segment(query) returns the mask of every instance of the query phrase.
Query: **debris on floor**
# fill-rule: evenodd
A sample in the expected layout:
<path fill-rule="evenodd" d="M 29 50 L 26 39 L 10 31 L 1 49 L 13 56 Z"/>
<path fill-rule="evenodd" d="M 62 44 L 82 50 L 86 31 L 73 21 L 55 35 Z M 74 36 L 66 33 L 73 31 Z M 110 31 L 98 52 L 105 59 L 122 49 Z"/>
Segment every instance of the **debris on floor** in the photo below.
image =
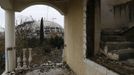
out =
<path fill-rule="evenodd" d="M 23 70 L 18 72 L 17 75 L 76 75 L 69 67 L 66 63 L 54 63 L 50 61 L 49 61 L 46 63 L 42 64 L 39 66 L 34 65 L 30 68 L 32 69 L 26 70 L 25 71 Z"/>
<path fill-rule="evenodd" d="M 106 56 L 102 54 L 99 54 L 97 55 L 93 58 L 91 58 L 92 60 L 101 65 L 105 66 L 105 67 L 118 73 L 121 75 L 134 75 L 134 59 L 130 59 L 123 61 L 116 60 L 112 60 L 106 57 Z"/>

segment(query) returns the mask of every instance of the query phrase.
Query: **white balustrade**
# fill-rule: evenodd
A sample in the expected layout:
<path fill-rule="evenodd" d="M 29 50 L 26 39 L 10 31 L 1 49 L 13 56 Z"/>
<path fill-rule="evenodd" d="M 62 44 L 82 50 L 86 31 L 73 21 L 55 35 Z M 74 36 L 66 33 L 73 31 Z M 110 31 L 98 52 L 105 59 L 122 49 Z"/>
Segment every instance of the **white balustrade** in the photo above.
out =
<path fill-rule="evenodd" d="M 26 60 L 27 62 L 26 57 L 26 48 L 24 48 L 23 51 L 23 69 L 27 69 L 27 67 Z"/>
<path fill-rule="evenodd" d="M 22 69 L 21 64 L 21 57 L 17 57 L 17 66 L 16 70 L 18 70 Z"/>
<path fill-rule="evenodd" d="M 105 54 L 109 53 L 108 52 L 108 47 L 109 46 L 105 45 L 104 50 Z"/>
<path fill-rule="evenodd" d="M 29 65 L 28 65 L 30 69 L 32 58 L 32 53 L 31 55 L 32 51 L 32 48 L 27 49 L 29 50 L 29 55 L 28 62 L 29 60 Z"/>
<path fill-rule="evenodd" d="M 32 48 L 29 48 L 27 49 L 27 48 L 25 48 L 21 50 L 23 51 L 23 58 L 21 59 L 21 56 L 19 56 L 17 57 L 17 66 L 15 70 L 27 70 L 30 69 L 31 63 L 32 62 Z M 29 51 L 29 55 L 28 56 L 26 56 L 26 51 L 28 50 Z M 23 63 L 21 64 L 21 62 Z M 28 64 L 27 64 L 28 61 Z M 28 58 L 27 58 L 28 57 Z"/>

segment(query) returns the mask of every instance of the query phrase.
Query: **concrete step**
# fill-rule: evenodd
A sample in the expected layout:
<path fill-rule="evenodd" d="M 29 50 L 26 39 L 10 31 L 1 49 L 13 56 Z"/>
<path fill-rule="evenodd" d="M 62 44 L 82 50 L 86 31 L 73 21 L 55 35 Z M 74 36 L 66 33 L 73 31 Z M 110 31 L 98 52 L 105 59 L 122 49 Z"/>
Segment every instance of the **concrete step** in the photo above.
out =
<path fill-rule="evenodd" d="M 134 58 L 132 59 L 128 59 L 124 61 L 122 61 L 122 63 L 128 66 L 133 67 L 134 67 Z"/>
<path fill-rule="evenodd" d="M 129 29 L 127 28 L 104 28 L 106 29 L 102 29 L 101 34 L 104 35 L 119 35 L 123 33 L 125 31 Z"/>
<path fill-rule="evenodd" d="M 130 48 L 126 49 L 114 50 L 107 53 L 107 54 L 110 59 L 117 60 L 124 60 L 133 59 L 134 57 L 134 49 L 133 48 Z"/>
<path fill-rule="evenodd" d="M 124 36 L 114 35 L 103 35 L 102 37 L 101 35 L 101 40 L 106 42 L 107 41 L 112 41 L 110 42 L 115 41 L 121 42 L 122 41 L 126 41 L 126 38 Z"/>
<path fill-rule="evenodd" d="M 125 41 L 123 42 L 103 42 L 102 48 L 103 46 L 103 49 L 105 45 L 106 46 L 108 47 L 108 51 L 117 50 L 130 48 L 134 48 L 134 42 Z"/>

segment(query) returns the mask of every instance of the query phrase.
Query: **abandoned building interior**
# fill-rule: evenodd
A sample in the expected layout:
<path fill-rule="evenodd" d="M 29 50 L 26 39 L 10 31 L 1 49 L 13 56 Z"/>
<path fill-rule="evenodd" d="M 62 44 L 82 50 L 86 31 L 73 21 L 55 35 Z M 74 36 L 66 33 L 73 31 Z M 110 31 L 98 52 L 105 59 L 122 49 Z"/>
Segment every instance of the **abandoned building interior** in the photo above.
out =
<path fill-rule="evenodd" d="M 8 55 L 6 61 L 5 72 L 1 75 L 10 75 L 6 73 L 8 72 L 12 72 L 16 67 L 16 61 L 15 50 L 7 50 L 7 48 L 11 47 L 15 47 L 15 43 L 14 20 L 14 12 L 17 11 L 21 11 L 28 7 L 29 6 L 37 4 L 45 4 L 53 7 L 59 11 L 60 13 L 64 15 L 65 22 L 64 31 L 64 39 L 65 43 L 63 60 L 67 63 L 72 70 L 78 75 L 134 75 L 134 22 L 134 0 L 0 0 L 0 5 L 5 11 L 6 16 L 5 17 L 6 21 L 5 32 L 5 54 Z"/>

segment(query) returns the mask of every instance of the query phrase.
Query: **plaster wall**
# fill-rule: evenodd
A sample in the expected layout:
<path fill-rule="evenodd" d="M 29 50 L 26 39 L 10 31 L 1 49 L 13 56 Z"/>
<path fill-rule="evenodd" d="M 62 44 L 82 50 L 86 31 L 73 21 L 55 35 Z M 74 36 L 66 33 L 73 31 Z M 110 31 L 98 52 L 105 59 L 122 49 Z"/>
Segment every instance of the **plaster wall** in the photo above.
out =
<path fill-rule="evenodd" d="M 67 63 L 71 68 L 77 75 L 85 75 L 85 65 L 83 59 L 84 61 L 84 56 L 83 43 L 84 45 L 83 38 L 83 31 L 84 27 L 83 22 L 83 5 L 84 3 L 83 2 L 85 1 L 81 0 L 74 0 L 70 1 L 70 2 L 68 6 L 67 14 L 65 16 L 65 46 L 66 44 L 65 51 L 65 58 Z"/>
<path fill-rule="evenodd" d="M 128 13 L 129 13 L 127 5 L 125 8 L 125 3 L 129 1 L 130 0 L 101 0 L 101 29 L 108 28 L 117 28 L 121 27 L 128 26 L 129 18 Z M 113 7 L 121 4 L 124 4 L 124 8 L 121 8 L 121 6 L 116 8 Z"/>

